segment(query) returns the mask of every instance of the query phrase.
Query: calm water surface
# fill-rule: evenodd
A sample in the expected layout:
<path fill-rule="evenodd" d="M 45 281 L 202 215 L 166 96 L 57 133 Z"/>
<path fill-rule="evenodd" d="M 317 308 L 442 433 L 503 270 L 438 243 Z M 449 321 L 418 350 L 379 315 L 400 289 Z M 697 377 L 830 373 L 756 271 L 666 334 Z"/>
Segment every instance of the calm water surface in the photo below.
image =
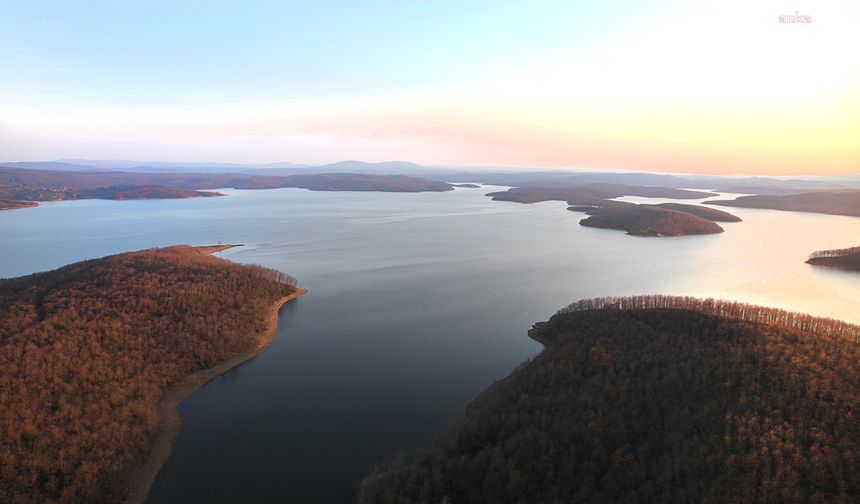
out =
<path fill-rule="evenodd" d="M 0 277 L 16 276 L 123 251 L 177 244 L 246 243 L 223 254 L 231 260 L 275 267 L 296 277 L 311 293 L 282 309 L 276 341 L 264 354 L 206 385 L 182 404 L 183 426 L 172 457 L 157 478 L 148 503 L 224 502 L 353 503 L 356 486 L 369 464 L 399 449 L 424 445 L 445 434 L 462 416 L 465 404 L 484 388 L 541 349 L 524 334 L 533 322 L 549 318 L 559 307 L 583 297 L 659 293 L 723 297 L 788 308 L 860 322 L 860 275 L 806 266 L 803 261 L 815 249 L 855 246 L 860 238 L 860 218 L 728 208 L 745 222 L 724 224 L 725 234 L 682 238 L 641 238 L 577 225 L 583 215 L 566 211 L 561 201 L 529 205 L 491 201 L 482 194 L 499 188 L 488 187 L 443 193 L 406 194 L 313 192 L 296 189 L 249 191 L 226 190 L 230 197 L 187 200 L 79 201 L 46 204 L 38 208 L 0 212 Z"/>

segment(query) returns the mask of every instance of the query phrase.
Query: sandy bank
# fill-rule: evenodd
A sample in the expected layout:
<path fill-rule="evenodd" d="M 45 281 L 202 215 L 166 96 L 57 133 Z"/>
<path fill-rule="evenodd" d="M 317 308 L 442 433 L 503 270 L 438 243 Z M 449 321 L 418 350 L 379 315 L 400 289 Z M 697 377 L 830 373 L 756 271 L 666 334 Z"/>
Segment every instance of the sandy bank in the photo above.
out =
<path fill-rule="evenodd" d="M 279 309 L 286 303 L 307 293 L 305 289 L 297 288 L 294 292 L 277 300 L 271 307 L 265 323 L 265 329 L 256 348 L 236 356 L 213 367 L 190 374 L 180 381 L 166 393 L 159 404 L 160 425 L 154 439 L 149 456 L 144 465 L 133 479 L 129 496 L 126 500 L 126 504 L 141 504 L 145 501 L 149 491 L 159 471 L 171 454 L 173 443 L 181 428 L 181 417 L 178 408 L 182 401 L 199 388 L 218 376 L 263 352 L 272 342 L 276 333 Z M 225 245 L 213 248 L 225 249 L 236 245 Z"/>

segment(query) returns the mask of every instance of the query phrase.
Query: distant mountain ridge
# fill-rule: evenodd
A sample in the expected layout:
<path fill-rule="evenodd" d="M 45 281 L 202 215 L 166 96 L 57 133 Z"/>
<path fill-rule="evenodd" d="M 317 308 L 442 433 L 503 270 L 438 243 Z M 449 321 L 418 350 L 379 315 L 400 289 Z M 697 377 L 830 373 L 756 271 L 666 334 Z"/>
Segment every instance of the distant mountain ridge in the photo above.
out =
<path fill-rule="evenodd" d="M 68 171 L 82 172 L 97 171 L 106 171 L 93 165 L 78 163 L 73 163 L 64 161 L 36 162 L 23 161 L 21 162 L 11 162 L 0 164 L 0 167 L 4 167 L 35 170 Z"/>
<path fill-rule="evenodd" d="M 567 170 L 473 171 L 424 166 L 407 161 L 372 162 L 349 160 L 314 166 L 286 162 L 255 165 L 224 163 L 179 163 L 156 161 L 110 160 L 63 159 L 46 162 L 17 162 L 0 164 L 0 199 L 12 201 L 38 201 L 88 198 L 95 194 L 110 194 L 112 186 L 152 186 L 151 190 L 123 191 L 124 196 L 146 198 L 199 196 L 204 194 L 182 193 L 170 190 L 195 191 L 220 188 L 257 189 L 296 187 L 319 191 L 367 191 L 402 192 L 451 191 L 454 183 L 476 183 L 513 187 L 506 193 L 493 193 L 494 199 L 528 202 L 552 199 L 568 200 L 575 211 L 585 211 L 592 217 L 583 221 L 584 225 L 607 225 L 639 235 L 676 235 L 702 231 L 719 232 L 720 226 L 661 208 L 579 209 L 581 205 L 607 207 L 606 199 L 626 195 L 669 198 L 703 198 L 711 191 L 756 195 L 731 201 L 708 201 L 713 204 L 807 211 L 845 215 L 858 215 L 855 200 L 849 201 L 847 210 L 840 202 L 847 197 L 843 193 L 860 190 L 860 174 L 828 177 L 733 177 L 706 175 L 682 175 L 636 172 L 586 172 Z M 815 205 L 807 204 L 810 197 L 817 200 Z M 586 201 L 588 194 L 599 202 Z M 577 198 L 565 197 L 572 190 Z"/>
<path fill-rule="evenodd" d="M 643 172 L 587 171 L 568 169 L 482 168 L 430 166 L 399 160 L 376 162 L 347 160 L 324 164 L 281 162 L 257 164 L 246 163 L 141 161 L 129 160 L 96 160 L 66 158 L 53 161 L 24 161 L 0 163 L 0 166 L 19 168 L 64 171 L 112 171 L 146 173 L 203 173 L 216 174 L 233 173 L 282 176 L 300 174 L 339 173 L 355 173 L 385 175 L 407 175 L 448 182 L 463 183 L 476 182 L 484 184 L 518 187 L 577 187 L 600 183 L 712 190 L 726 192 L 763 195 L 783 195 L 805 192 L 860 189 L 860 173 L 834 176 L 748 177 L 708 175 L 687 175 Z"/>
<path fill-rule="evenodd" d="M 207 172 L 214 173 L 242 171 L 251 168 L 304 168 L 312 165 L 286 162 L 269 163 L 260 165 L 238 163 L 202 162 L 177 162 L 155 161 L 114 160 L 61 159 L 57 161 L 77 165 L 86 165 L 109 171 L 162 172 Z"/>

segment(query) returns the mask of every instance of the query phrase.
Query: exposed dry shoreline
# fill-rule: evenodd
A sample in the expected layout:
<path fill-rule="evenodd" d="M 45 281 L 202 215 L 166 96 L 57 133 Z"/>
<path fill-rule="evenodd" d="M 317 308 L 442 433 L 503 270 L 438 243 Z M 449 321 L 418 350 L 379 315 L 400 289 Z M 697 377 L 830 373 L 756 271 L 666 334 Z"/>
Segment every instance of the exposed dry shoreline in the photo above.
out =
<path fill-rule="evenodd" d="M 159 411 L 160 425 L 154 439 L 148 459 L 132 481 L 131 491 L 125 504 L 142 504 L 145 500 L 158 472 L 170 456 L 173 443 L 181 428 L 181 417 L 178 408 L 182 401 L 199 388 L 218 376 L 263 352 L 271 343 L 275 336 L 280 308 L 286 303 L 307 293 L 305 289 L 297 287 L 294 292 L 277 300 L 272 306 L 265 322 L 265 329 L 261 335 L 259 344 L 256 348 L 236 356 L 213 367 L 190 374 L 184 378 L 168 391 L 159 403 Z M 219 250 L 206 251 L 210 253 L 232 247 L 237 245 L 224 245 L 215 247 Z"/>
<path fill-rule="evenodd" d="M 203 255 L 209 255 L 223 251 L 231 248 L 240 247 L 244 246 L 244 244 L 217 244 L 219 245 L 214 245 L 194 246 L 194 250 Z"/>

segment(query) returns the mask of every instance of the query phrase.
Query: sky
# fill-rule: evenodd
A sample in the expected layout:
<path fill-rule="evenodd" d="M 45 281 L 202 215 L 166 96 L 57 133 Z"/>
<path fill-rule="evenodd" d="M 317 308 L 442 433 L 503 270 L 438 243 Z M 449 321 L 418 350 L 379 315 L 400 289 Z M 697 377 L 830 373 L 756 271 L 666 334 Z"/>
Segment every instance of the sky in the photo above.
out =
<path fill-rule="evenodd" d="M 286 161 L 315 164 L 350 159 L 377 161 L 400 159 L 430 165 L 610 169 L 692 173 L 782 175 L 860 173 L 860 0 L 546 1 L 252 1 L 102 1 L 0 0 L 0 161 L 76 158 L 259 163 Z M 810 15 L 811 23 L 779 23 L 779 16 Z"/>

